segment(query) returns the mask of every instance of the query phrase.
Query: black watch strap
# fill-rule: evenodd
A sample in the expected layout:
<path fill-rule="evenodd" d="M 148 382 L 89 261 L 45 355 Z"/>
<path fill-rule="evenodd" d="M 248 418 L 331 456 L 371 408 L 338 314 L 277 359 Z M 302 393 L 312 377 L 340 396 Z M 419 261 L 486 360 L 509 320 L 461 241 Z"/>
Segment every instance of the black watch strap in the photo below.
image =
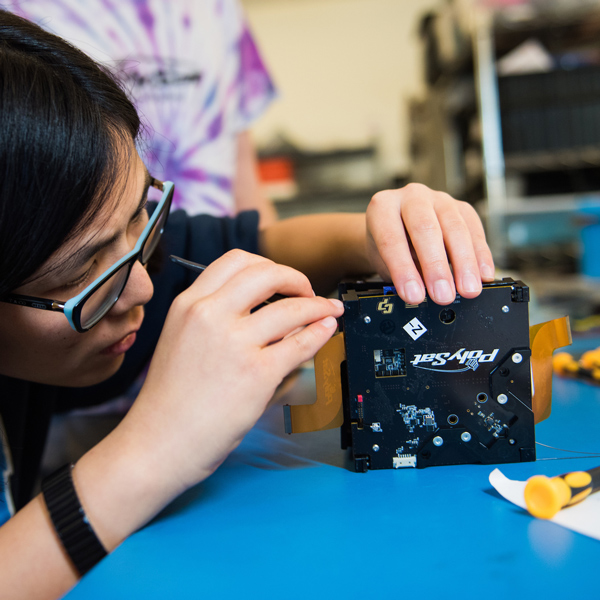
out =
<path fill-rule="evenodd" d="M 77 570 L 82 576 L 108 554 L 93 530 L 81 505 L 74 486 L 72 476 L 73 464 L 66 464 L 42 481 L 42 492 L 52 521 L 56 531 L 66 551 Z"/>

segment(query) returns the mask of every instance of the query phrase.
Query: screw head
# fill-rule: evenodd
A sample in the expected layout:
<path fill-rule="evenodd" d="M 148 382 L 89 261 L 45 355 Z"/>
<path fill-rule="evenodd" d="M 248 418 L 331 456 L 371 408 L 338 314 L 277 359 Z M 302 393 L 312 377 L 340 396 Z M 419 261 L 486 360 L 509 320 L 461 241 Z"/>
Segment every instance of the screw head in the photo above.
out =
<path fill-rule="evenodd" d="M 367 324 L 371 322 L 371 320 L 370 316 L 366 315 L 368 316 L 365 316 L 363 320 Z"/>
<path fill-rule="evenodd" d="M 442 446 L 444 442 L 442 437 L 438 436 L 437 436 L 433 438 L 433 444 L 438 447 Z"/>
<path fill-rule="evenodd" d="M 522 362 L 523 357 L 522 356 L 520 353 L 514 353 L 512 357 L 513 362 L 518 364 L 518 363 Z"/>
<path fill-rule="evenodd" d="M 502 312 L 507 313 L 510 311 L 510 308 L 506 305 L 502 307 Z"/>
<path fill-rule="evenodd" d="M 497 402 L 500 404 L 506 404 L 508 399 L 506 394 L 499 394 L 497 397 Z"/>
<path fill-rule="evenodd" d="M 372 449 L 374 452 L 378 452 L 380 449 L 380 447 L 376 444 L 372 446 Z"/>
<path fill-rule="evenodd" d="M 469 442 L 472 438 L 471 434 L 468 432 L 466 431 L 461 434 L 461 440 L 464 442 Z"/>

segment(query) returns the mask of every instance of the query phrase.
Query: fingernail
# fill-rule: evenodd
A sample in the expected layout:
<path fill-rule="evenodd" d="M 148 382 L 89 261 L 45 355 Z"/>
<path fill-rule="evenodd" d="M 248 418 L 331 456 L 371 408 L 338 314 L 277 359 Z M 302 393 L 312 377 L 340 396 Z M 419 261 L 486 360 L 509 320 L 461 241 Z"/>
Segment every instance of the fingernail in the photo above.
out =
<path fill-rule="evenodd" d="M 423 301 L 424 295 L 423 290 L 421 286 L 416 280 L 410 280 L 404 284 L 404 296 L 409 304 L 417 304 Z"/>
<path fill-rule="evenodd" d="M 481 274 L 483 278 L 488 279 L 493 279 L 495 276 L 495 272 L 493 268 L 488 264 L 483 264 L 481 267 Z"/>
<path fill-rule="evenodd" d="M 466 273 L 462 278 L 462 286 L 465 292 L 476 293 L 480 291 L 481 287 L 481 283 L 473 273 Z"/>
<path fill-rule="evenodd" d="M 320 321 L 323 326 L 329 329 L 335 329 L 337 326 L 337 321 L 334 317 L 330 316 L 324 318 Z"/>
<path fill-rule="evenodd" d="M 442 279 L 435 282 L 433 287 L 434 299 L 437 302 L 445 303 L 451 302 L 454 298 L 453 293 L 448 281 Z"/>
<path fill-rule="evenodd" d="M 343 309 L 344 308 L 343 303 L 339 300 L 330 298 L 329 300 L 335 307 L 339 309 Z"/>

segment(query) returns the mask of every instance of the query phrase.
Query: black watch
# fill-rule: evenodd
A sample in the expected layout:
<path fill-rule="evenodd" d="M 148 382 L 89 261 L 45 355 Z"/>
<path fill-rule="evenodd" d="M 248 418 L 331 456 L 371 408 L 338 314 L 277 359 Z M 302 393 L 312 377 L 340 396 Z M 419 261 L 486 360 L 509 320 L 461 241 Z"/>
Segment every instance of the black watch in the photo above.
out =
<path fill-rule="evenodd" d="M 106 556 L 107 552 L 93 530 L 81 505 L 74 486 L 72 476 L 73 464 L 66 464 L 43 480 L 41 485 L 44 498 L 52 521 L 56 531 L 67 553 L 81 577 Z"/>

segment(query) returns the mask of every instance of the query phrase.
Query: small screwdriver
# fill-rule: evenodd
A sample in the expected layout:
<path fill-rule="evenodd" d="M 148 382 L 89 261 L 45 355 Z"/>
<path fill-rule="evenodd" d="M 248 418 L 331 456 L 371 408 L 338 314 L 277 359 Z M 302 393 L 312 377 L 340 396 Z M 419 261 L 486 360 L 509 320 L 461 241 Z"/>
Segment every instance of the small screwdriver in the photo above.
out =
<path fill-rule="evenodd" d="M 577 503 L 583 500 L 593 493 L 600 490 L 600 466 L 586 471 L 579 471 L 571 472 L 550 478 L 543 475 L 532 476 L 527 482 L 524 493 L 527 509 L 535 517 L 545 519 L 551 519 L 563 508 Z"/>

